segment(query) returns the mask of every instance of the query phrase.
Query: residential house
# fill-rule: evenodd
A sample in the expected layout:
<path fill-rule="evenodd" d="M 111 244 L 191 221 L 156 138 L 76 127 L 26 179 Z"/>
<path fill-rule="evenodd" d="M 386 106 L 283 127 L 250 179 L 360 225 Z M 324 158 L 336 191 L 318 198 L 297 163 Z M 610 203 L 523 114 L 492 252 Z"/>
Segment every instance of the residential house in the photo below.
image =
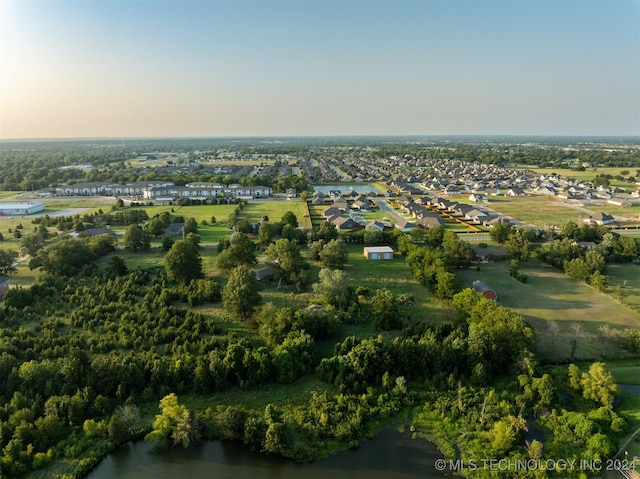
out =
<path fill-rule="evenodd" d="M 416 223 L 403 218 L 398 220 L 395 225 L 396 228 L 403 232 L 408 232 L 417 227 Z"/>
<path fill-rule="evenodd" d="M 184 235 L 184 223 L 171 223 L 164 231 L 164 235 L 170 237 L 175 236 L 179 236 Z"/>
<path fill-rule="evenodd" d="M 334 199 L 333 203 L 333 207 L 345 211 L 349 209 L 349 207 L 348 203 L 346 199 L 342 197 L 338 197 Z"/>
<path fill-rule="evenodd" d="M 325 219 L 328 219 L 337 216 L 341 216 L 344 212 L 338 208 L 334 206 L 332 206 L 324 210 L 322 214 Z"/>
<path fill-rule="evenodd" d="M 479 193 L 473 193 L 469 196 L 469 200 L 476 202 L 484 202 L 487 200 L 486 195 Z"/>
<path fill-rule="evenodd" d="M 358 226 L 356 222 L 353 219 L 342 216 L 337 216 L 329 219 L 328 221 L 335 225 L 338 230 L 352 229 Z"/>
<path fill-rule="evenodd" d="M 432 228 L 438 226 L 443 226 L 444 222 L 440 214 L 436 213 L 432 213 L 426 212 L 416 219 L 416 225 L 422 228 Z"/>
<path fill-rule="evenodd" d="M 257 270 L 255 273 L 256 280 L 261 281 L 266 281 L 272 279 L 273 277 L 276 273 L 276 269 L 270 266 L 266 266 Z"/>
<path fill-rule="evenodd" d="M 615 222 L 615 218 L 611 215 L 601 212 L 597 212 L 590 216 L 583 221 L 586 223 L 595 223 L 601 225 L 611 224 Z"/>
<path fill-rule="evenodd" d="M 365 230 L 374 230 L 383 231 L 385 227 L 385 226 L 382 222 L 378 221 L 374 221 L 370 223 L 369 223 L 365 226 Z"/>

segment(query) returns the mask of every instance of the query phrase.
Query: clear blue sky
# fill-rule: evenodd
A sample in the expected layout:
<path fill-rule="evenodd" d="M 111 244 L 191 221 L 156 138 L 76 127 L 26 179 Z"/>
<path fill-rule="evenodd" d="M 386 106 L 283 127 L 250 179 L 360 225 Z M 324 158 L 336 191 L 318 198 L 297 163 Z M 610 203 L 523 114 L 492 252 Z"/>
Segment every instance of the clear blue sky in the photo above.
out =
<path fill-rule="evenodd" d="M 0 0 L 0 138 L 98 137 L 348 135 L 500 135 L 640 135 L 640 2 L 611 0 L 402 1 L 336 0 L 246 1 Z"/>

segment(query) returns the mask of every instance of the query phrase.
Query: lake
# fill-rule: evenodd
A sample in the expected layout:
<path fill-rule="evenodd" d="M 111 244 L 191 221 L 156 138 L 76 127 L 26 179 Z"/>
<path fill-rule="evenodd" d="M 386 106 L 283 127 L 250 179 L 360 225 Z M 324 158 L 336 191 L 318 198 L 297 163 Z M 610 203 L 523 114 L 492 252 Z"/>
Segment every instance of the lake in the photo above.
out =
<path fill-rule="evenodd" d="M 124 445 L 108 456 L 86 478 L 91 479 L 252 479 L 433 479 L 444 477 L 444 473 L 436 471 L 434 464 L 435 460 L 442 457 L 433 444 L 421 438 L 411 439 L 411 432 L 401 433 L 388 427 L 373 440 L 362 443 L 359 448 L 338 453 L 311 463 L 299 464 L 280 457 L 251 451 L 240 443 L 213 441 L 207 441 L 189 448 L 158 449 L 142 441 Z"/>

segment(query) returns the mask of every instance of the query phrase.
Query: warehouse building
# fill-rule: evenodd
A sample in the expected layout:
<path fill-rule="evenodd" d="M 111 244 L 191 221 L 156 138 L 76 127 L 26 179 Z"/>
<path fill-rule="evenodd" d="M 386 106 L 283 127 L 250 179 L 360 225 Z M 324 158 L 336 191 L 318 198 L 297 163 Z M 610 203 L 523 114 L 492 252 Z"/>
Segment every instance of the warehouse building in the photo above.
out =
<path fill-rule="evenodd" d="M 43 210 L 45 206 L 41 203 L 0 203 L 0 216 L 6 216 L 27 215 L 35 213 Z"/>

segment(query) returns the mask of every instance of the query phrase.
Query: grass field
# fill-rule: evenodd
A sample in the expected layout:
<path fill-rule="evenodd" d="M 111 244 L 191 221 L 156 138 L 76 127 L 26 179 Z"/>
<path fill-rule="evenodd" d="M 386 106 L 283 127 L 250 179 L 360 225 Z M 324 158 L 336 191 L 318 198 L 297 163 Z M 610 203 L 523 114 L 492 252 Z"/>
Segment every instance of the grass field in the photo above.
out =
<path fill-rule="evenodd" d="M 640 329 L 640 315 L 621 304 L 611 297 L 569 278 L 564 274 L 536 260 L 531 260 L 521 267 L 521 271 L 530 275 L 526 284 L 519 283 L 508 275 L 509 261 L 499 261 L 480 265 L 480 271 L 469 269 L 456 273 L 462 287 L 470 287 L 474 280 L 481 279 L 497 291 L 499 303 L 510 308 L 522 315 L 535 330 L 537 351 L 540 356 L 547 360 L 557 360 L 570 357 L 571 346 L 570 339 L 578 338 L 576 357 L 587 359 L 624 355 L 628 353 L 611 344 L 599 328 L 606 325 L 615 329 L 636 328 Z M 557 325 L 558 330 L 555 334 L 550 327 L 551 321 Z"/>
<path fill-rule="evenodd" d="M 607 362 L 608 368 L 614 376 L 617 383 L 621 384 L 640 385 L 640 359 L 634 359 L 632 360 L 617 361 Z"/>
<path fill-rule="evenodd" d="M 636 264 L 614 264 L 607 266 L 606 275 L 609 280 L 609 287 L 607 291 L 613 293 L 617 287 L 621 286 L 627 294 L 622 302 L 640 313 L 640 265 Z"/>
<path fill-rule="evenodd" d="M 415 280 L 403 257 L 397 256 L 392 260 L 371 261 L 364 258 L 363 247 L 351 245 L 349 249 L 349 262 L 345 270 L 351 279 L 352 284 L 367 286 L 373 295 L 375 289 L 386 288 L 397 294 L 402 293 L 412 295 L 415 303 L 404 311 L 412 320 L 436 322 L 448 319 L 453 319 L 455 315 L 455 310 L 435 297 L 422 285 Z"/>
<path fill-rule="evenodd" d="M 258 201 L 254 202 L 250 201 L 243 210 L 240 219 L 248 219 L 251 223 L 261 222 L 264 216 L 268 216 L 270 222 L 275 222 L 280 221 L 281 217 L 288 211 L 293 212 L 297 218 L 299 226 L 309 230 L 312 226 L 306 204 L 307 203 L 297 199 L 289 201 Z"/>
<path fill-rule="evenodd" d="M 578 221 L 581 217 L 585 217 L 586 213 L 576 209 L 560 204 L 557 198 L 545 196 L 506 197 L 491 197 L 489 202 L 486 206 L 491 209 L 506 216 L 516 219 L 525 223 L 541 227 L 545 227 L 553 225 L 559 225 L 569 220 Z"/>

